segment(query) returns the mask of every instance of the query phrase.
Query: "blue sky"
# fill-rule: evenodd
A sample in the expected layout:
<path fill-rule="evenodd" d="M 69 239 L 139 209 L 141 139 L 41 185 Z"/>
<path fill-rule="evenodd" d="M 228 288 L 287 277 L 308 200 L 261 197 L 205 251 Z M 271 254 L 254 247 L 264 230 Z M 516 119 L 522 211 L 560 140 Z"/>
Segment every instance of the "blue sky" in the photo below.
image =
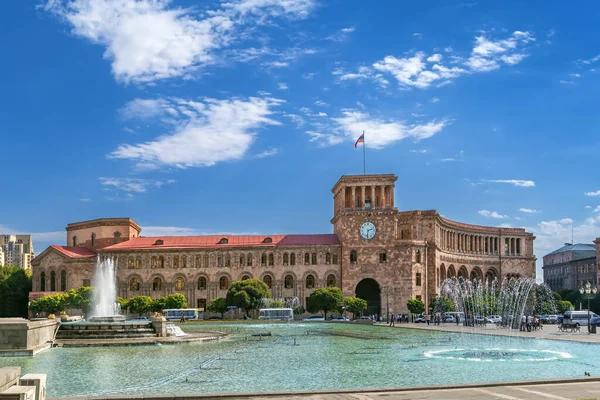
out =
<path fill-rule="evenodd" d="M 366 130 L 367 173 L 397 173 L 396 200 L 398 209 L 436 209 L 446 218 L 474 224 L 524 227 L 536 234 L 537 258 L 571 240 L 571 227 L 577 242 L 590 242 L 600 235 L 600 183 L 596 162 L 600 149 L 597 97 L 600 92 L 600 33 L 596 28 L 600 6 L 591 2 L 568 8 L 563 3 L 505 2 L 383 2 L 292 0 L 167 1 L 163 0 L 54 0 L 0 2 L 0 27 L 4 57 L 0 67 L 0 123 L 5 201 L 0 216 L 0 231 L 33 233 L 37 253 L 51 243 L 64 244 L 64 227 L 71 222 L 102 217 L 131 216 L 144 227 L 143 234 L 264 233 L 331 233 L 332 200 L 330 189 L 341 174 L 362 174 L 362 152 L 352 146 L 362 130 Z"/>

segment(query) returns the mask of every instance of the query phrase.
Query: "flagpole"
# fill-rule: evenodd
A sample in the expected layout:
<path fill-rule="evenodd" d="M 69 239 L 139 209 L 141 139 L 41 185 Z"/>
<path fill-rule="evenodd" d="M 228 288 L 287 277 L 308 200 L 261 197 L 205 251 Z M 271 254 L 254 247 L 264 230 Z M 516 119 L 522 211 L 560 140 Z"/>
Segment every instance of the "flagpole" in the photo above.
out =
<path fill-rule="evenodd" d="M 363 131 L 363 174 L 366 175 L 366 155 L 365 144 L 364 129 Z"/>

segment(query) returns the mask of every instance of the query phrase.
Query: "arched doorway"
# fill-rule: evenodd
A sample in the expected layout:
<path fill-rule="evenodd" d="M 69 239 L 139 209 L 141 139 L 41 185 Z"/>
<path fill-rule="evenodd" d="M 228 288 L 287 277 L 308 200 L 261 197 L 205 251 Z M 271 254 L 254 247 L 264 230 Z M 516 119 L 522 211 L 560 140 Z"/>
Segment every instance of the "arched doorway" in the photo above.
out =
<path fill-rule="evenodd" d="M 363 299 L 367 301 L 367 308 L 364 312 L 365 315 L 375 315 L 373 314 L 381 315 L 381 289 L 379 284 L 375 280 L 370 278 L 367 278 L 360 281 L 356 287 L 355 293 L 356 297 Z"/>

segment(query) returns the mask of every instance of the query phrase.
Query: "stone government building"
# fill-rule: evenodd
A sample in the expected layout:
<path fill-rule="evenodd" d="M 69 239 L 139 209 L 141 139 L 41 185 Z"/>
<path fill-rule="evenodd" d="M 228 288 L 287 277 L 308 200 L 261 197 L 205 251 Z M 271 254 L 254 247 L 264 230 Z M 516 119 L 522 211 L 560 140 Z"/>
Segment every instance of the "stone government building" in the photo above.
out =
<path fill-rule="evenodd" d="M 441 283 L 447 276 L 485 279 L 509 277 L 535 277 L 534 236 L 523 229 L 487 227 L 460 223 L 443 218 L 435 210 L 419 211 L 399 211 L 395 206 L 395 175 L 390 174 L 342 176 L 332 189 L 334 199 L 333 234 L 298 234 L 247 236 L 228 235 L 143 237 L 141 227 L 130 218 L 106 218 L 69 224 L 67 228 L 67 246 L 52 245 L 33 260 L 33 288 L 30 299 L 90 284 L 94 274 L 97 255 L 118 259 L 118 294 L 125 298 L 146 294 L 154 298 L 173 293 L 184 293 L 191 307 L 204 308 L 214 297 L 224 297 L 231 281 L 256 277 L 266 282 L 274 298 L 298 297 L 305 306 L 306 299 L 316 288 L 330 286 L 340 287 L 346 296 L 357 296 L 368 300 L 368 314 L 385 314 L 387 301 L 391 312 L 407 313 L 407 299 L 420 298 L 428 305 L 439 292 Z"/>

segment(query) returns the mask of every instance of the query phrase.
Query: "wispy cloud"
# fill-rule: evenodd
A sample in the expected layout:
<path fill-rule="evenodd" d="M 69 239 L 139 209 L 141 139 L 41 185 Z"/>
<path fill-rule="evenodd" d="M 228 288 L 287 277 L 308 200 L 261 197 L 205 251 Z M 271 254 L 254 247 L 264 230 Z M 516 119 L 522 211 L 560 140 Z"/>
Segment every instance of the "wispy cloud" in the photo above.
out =
<path fill-rule="evenodd" d="M 269 157 L 278 154 L 279 150 L 276 148 L 273 148 L 266 150 L 256 155 L 255 158 L 259 158 L 258 159 Z"/>
<path fill-rule="evenodd" d="M 530 180 L 519 180 L 511 179 L 509 180 L 484 180 L 485 182 L 494 183 L 498 183 L 509 184 L 518 187 L 535 187 L 535 182 Z"/>
<path fill-rule="evenodd" d="M 439 161 L 444 162 L 460 162 L 464 161 L 464 151 L 462 150 L 452 157 L 443 158 Z"/>
<path fill-rule="evenodd" d="M 596 190 L 598 191 L 590 192 L 586 192 L 585 194 L 586 196 L 595 197 L 600 196 L 600 190 Z"/>
<path fill-rule="evenodd" d="M 146 83 L 174 77 L 189 77 L 207 65 L 216 64 L 220 57 L 218 50 L 229 47 L 243 36 L 247 27 L 263 24 L 270 19 L 283 17 L 298 19 L 307 17 L 315 6 L 313 0 L 288 1 L 270 0 L 241 0 L 221 3 L 221 7 L 200 14 L 193 8 L 173 7 L 168 0 L 148 0 L 126 1 L 102 0 L 47 0 L 42 7 L 70 26 L 73 35 L 86 39 L 105 48 L 104 58 L 111 61 L 112 71 L 117 81 L 127 83 Z"/>
<path fill-rule="evenodd" d="M 427 150 L 425 149 L 416 150 L 418 149 L 412 149 L 414 150 L 410 150 L 410 152 L 415 153 L 423 154 L 427 153 Z"/>
<path fill-rule="evenodd" d="M 281 83 L 278 83 L 278 89 L 281 90 L 288 90 L 289 88 L 287 84 L 283 82 L 279 82 Z"/>
<path fill-rule="evenodd" d="M 355 27 L 349 27 L 341 29 L 337 32 L 325 38 L 328 40 L 339 42 L 343 42 L 348 38 L 349 34 L 355 31 Z"/>
<path fill-rule="evenodd" d="M 153 140 L 143 143 L 121 145 L 108 156 L 112 158 L 133 160 L 138 168 L 149 169 L 164 165 L 182 168 L 198 166 L 211 166 L 219 162 L 243 158 L 253 142 L 256 129 L 270 125 L 277 125 L 281 123 L 270 118 L 274 108 L 283 101 L 268 97 L 251 97 L 247 99 L 233 98 L 223 100 L 213 99 L 205 99 L 201 101 L 194 101 L 176 98 L 169 98 L 147 103 L 135 100 L 136 107 L 125 106 L 125 109 L 135 109 L 136 113 L 127 113 L 129 117 L 161 116 L 173 126 L 171 131 Z M 149 106 L 150 110 L 142 109 L 140 105 Z"/>
<path fill-rule="evenodd" d="M 102 185 L 108 187 L 126 192 L 142 193 L 146 192 L 150 188 L 161 188 L 163 185 L 176 183 L 176 180 L 159 180 L 135 178 L 100 177 L 99 179 Z"/>
<path fill-rule="evenodd" d="M 593 211 L 597 213 L 600 213 L 600 205 L 596 207 Z"/>
<path fill-rule="evenodd" d="M 432 103 L 436 103 L 440 101 L 440 99 L 436 97 L 434 97 L 431 101 Z"/>
<path fill-rule="evenodd" d="M 441 86 L 451 83 L 454 79 L 467 74 L 487 72 L 497 69 L 504 65 L 514 65 L 520 63 L 527 55 L 526 45 L 536 39 L 529 32 L 515 31 L 509 37 L 502 39 L 490 39 L 485 32 L 475 38 L 475 42 L 469 57 L 465 59 L 451 57 L 448 64 L 461 64 L 450 66 L 444 64 L 444 56 L 440 53 L 427 54 L 423 51 L 417 51 L 410 55 L 399 57 L 389 55 L 374 63 L 371 67 L 363 66 L 359 67 L 357 72 L 347 72 L 339 68 L 332 72 L 337 76 L 337 82 L 352 80 L 372 80 L 378 82 L 382 87 L 387 87 L 386 78 L 381 74 L 390 74 L 398 81 L 400 88 L 405 89 L 417 88 L 424 89 L 432 85 Z"/>
<path fill-rule="evenodd" d="M 328 107 L 329 105 L 329 104 L 321 100 L 316 100 L 313 104 L 320 107 Z"/>
<path fill-rule="evenodd" d="M 507 215 L 503 215 L 495 211 L 481 210 L 479 210 L 478 213 L 479 214 L 482 216 L 489 218 L 500 219 L 505 219 L 509 217 Z"/>
<path fill-rule="evenodd" d="M 89 198 L 80 198 L 79 200 L 82 202 L 89 202 L 92 200 Z"/>
<path fill-rule="evenodd" d="M 539 211 L 535 209 L 525 208 L 520 208 L 519 211 L 525 213 L 530 214 L 534 214 L 539 212 Z"/>

